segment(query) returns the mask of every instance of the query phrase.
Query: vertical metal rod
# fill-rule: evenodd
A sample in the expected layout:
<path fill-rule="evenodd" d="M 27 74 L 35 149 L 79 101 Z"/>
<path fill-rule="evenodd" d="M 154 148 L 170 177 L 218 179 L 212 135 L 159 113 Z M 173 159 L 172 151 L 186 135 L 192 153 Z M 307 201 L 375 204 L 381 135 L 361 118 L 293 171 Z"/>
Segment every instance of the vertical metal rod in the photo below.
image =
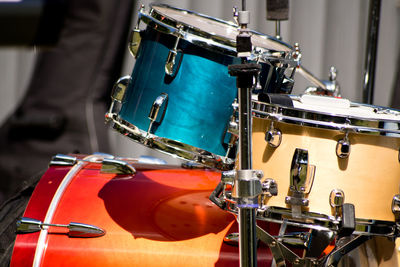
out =
<path fill-rule="evenodd" d="M 251 113 L 251 88 L 238 88 L 239 112 L 239 147 L 240 161 L 239 169 L 244 170 L 252 169 L 252 143 L 251 132 L 252 128 Z M 240 266 L 243 267 L 257 266 L 256 230 L 256 213 L 254 208 L 239 208 L 239 230 L 240 262 Z"/>
<path fill-rule="evenodd" d="M 378 40 L 379 26 L 380 14 L 381 0 L 370 0 L 369 14 L 368 21 L 368 28 L 366 44 L 366 54 L 364 68 L 363 93 L 363 103 L 373 104 L 374 89 L 375 75 L 375 71 L 377 51 Z"/>
<path fill-rule="evenodd" d="M 251 112 L 251 91 L 253 80 L 253 73 L 247 73 L 246 67 L 247 61 L 246 57 L 242 57 L 241 60 L 242 64 L 241 69 L 237 74 L 239 113 L 239 170 L 248 170 L 252 169 L 252 147 L 251 133 L 252 129 Z M 239 223 L 239 242 L 240 264 L 241 267 L 257 267 L 256 228 L 256 212 L 255 208 L 244 205 L 243 206 L 239 205 L 238 217 Z M 239 55 L 239 42 L 241 47 L 240 52 L 246 50 L 248 45 L 250 45 L 250 51 L 245 52 L 251 52 L 251 39 L 246 30 L 249 17 L 242 21 L 239 16 L 239 21 L 242 31 L 238 36 L 237 43 L 237 49 Z M 242 11 L 244 15 L 246 11 L 246 0 L 242 0 Z M 238 41 L 240 40 L 245 40 L 247 45 L 243 45 L 244 44 Z M 243 199 L 239 199 L 238 202 L 247 202 Z"/>
<path fill-rule="evenodd" d="M 251 88 L 239 88 L 238 92 L 239 108 L 239 143 L 240 159 L 240 163 L 239 167 L 243 170 L 252 169 L 252 150 L 251 146 L 252 142 L 251 135 L 251 130 L 252 125 L 251 120 Z"/>

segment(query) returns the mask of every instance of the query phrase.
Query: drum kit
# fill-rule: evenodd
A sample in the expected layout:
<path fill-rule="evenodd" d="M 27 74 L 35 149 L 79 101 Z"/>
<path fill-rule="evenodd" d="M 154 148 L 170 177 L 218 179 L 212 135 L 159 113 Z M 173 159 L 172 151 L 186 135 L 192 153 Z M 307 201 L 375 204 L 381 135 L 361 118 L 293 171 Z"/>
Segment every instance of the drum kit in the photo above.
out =
<path fill-rule="evenodd" d="M 112 101 L 105 120 L 117 131 L 136 142 L 186 161 L 182 166 L 167 165 L 148 158 L 120 158 L 106 154 L 55 156 L 32 196 L 23 218 L 18 223 L 18 231 L 11 266 L 29 263 L 35 266 L 57 265 L 61 264 L 93 266 L 117 265 L 166 266 L 183 264 L 187 266 L 226 265 L 257 266 L 337 266 L 342 257 L 370 239 L 382 237 L 394 242 L 400 231 L 400 163 L 400 111 L 383 107 L 357 103 L 341 98 L 334 68 L 328 83 L 323 83 L 300 65 L 301 54 L 297 45 L 291 46 L 276 38 L 247 29 L 250 12 L 234 10 L 236 23 L 221 20 L 191 11 L 162 4 L 153 4 L 147 12 L 143 5 L 138 14 L 138 21 L 130 37 L 129 50 L 136 59 L 132 75 L 123 77 L 116 82 L 111 95 Z M 316 85 L 307 89 L 303 95 L 291 95 L 296 70 Z"/>

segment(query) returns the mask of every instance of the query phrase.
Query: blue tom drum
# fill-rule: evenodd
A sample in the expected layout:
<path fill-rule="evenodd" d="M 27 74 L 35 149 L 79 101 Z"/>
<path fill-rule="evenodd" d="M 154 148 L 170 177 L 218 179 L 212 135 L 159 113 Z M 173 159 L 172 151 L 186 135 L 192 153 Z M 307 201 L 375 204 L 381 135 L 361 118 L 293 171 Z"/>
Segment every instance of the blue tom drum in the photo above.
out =
<path fill-rule="evenodd" d="M 228 65 L 240 63 L 240 59 L 236 56 L 235 45 L 238 25 L 185 10 L 162 5 L 152 5 L 149 14 L 140 9 L 138 26 L 133 32 L 130 48 L 136 57 L 136 62 L 131 76 L 122 77 L 114 87 L 112 95 L 113 103 L 105 117 L 113 122 L 113 128 L 136 141 L 150 147 L 178 157 L 220 169 L 230 169 L 234 165 L 236 136 L 230 128 L 230 121 L 235 121 L 234 103 L 237 95 L 236 79 L 228 74 Z M 271 91 L 282 87 L 291 78 L 282 73 L 287 70 L 294 72 L 291 47 L 268 36 L 252 32 L 252 40 L 254 47 L 251 59 L 262 64 L 262 72 L 256 83 L 264 85 L 261 90 Z M 140 21 L 147 25 L 144 30 L 139 30 Z"/>

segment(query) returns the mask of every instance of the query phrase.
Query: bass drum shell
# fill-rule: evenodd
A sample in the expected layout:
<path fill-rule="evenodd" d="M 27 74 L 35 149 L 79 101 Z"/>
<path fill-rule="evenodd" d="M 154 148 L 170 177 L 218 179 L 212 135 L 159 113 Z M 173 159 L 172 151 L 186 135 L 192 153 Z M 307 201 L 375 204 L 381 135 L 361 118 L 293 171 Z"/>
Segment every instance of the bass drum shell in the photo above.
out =
<path fill-rule="evenodd" d="M 229 245 L 223 242 L 224 237 L 231 232 L 237 232 L 237 226 L 233 215 L 217 207 L 208 198 L 220 179 L 220 173 L 208 170 L 192 170 L 182 169 L 176 166 L 137 164 L 131 162 L 138 172 L 133 175 L 102 173 L 100 162 L 85 162 L 81 168 L 61 166 L 51 166 L 37 185 L 23 216 L 44 221 L 49 215 L 49 207 L 54 199 L 55 192 L 61 190 L 60 186 L 75 168 L 75 173 L 67 184 L 56 207 L 51 223 L 66 224 L 73 222 L 89 224 L 102 228 L 106 232 L 104 236 L 89 238 L 69 238 L 64 229 L 51 227 L 46 231 L 17 235 L 12 258 L 11 266 L 32 265 L 33 261 L 38 266 L 192 266 L 239 266 L 239 251 L 237 246 Z M 271 255 L 266 246 L 259 246 L 259 266 L 271 266 Z M 38 257 L 40 246 L 40 235 L 47 232 L 43 247 L 42 256 Z"/>

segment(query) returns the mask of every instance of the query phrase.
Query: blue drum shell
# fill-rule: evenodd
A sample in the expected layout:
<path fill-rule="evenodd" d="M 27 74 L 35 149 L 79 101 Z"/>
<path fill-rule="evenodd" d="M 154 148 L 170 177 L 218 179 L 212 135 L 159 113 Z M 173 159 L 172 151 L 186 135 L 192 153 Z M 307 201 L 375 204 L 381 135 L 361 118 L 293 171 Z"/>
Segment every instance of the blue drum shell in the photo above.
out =
<path fill-rule="evenodd" d="M 227 149 L 227 143 L 230 134 L 226 133 L 229 120 L 233 112 L 232 104 L 237 95 L 236 79 L 228 74 L 228 65 L 241 63 L 238 58 L 214 52 L 195 45 L 183 39 L 179 40 L 177 57 L 173 76 L 165 74 L 165 66 L 168 55 L 175 43 L 176 37 L 147 28 L 143 34 L 136 62 L 132 73 L 131 80 L 119 116 L 144 131 L 148 130 L 150 122 L 148 116 L 154 100 L 162 93 L 168 94 L 168 102 L 166 107 L 162 107 L 152 128 L 151 133 L 157 136 L 183 143 L 218 155 L 225 156 Z"/>

